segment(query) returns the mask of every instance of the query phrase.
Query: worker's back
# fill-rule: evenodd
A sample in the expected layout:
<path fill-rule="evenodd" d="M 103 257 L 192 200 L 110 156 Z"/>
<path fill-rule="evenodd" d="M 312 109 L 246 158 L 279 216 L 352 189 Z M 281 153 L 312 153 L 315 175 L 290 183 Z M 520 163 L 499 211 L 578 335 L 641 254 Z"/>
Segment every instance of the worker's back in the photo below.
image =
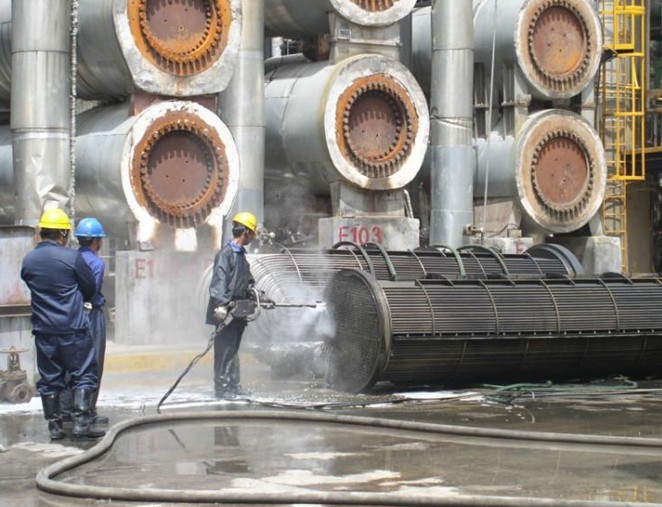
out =
<path fill-rule="evenodd" d="M 91 271 L 80 254 L 73 250 L 59 245 L 51 241 L 43 241 L 31 252 L 24 257 L 21 272 L 21 277 L 29 287 L 31 294 L 33 332 L 43 334 L 67 334 L 87 329 L 88 325 L 83 306 L 84 301 L 88 301 L 95 294 L 95 280 Z"/>

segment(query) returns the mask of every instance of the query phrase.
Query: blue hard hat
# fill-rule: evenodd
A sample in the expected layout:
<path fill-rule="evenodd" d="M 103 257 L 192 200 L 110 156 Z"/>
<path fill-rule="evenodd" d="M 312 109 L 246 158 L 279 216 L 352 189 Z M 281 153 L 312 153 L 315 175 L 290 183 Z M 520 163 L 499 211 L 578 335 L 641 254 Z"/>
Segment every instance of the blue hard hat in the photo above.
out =
<path fill-rule="evenodd" d="M 105 237 L 105 232 L 101 223 L 95 218 L 88 217 L 81 220 L 76 228 L 75 233 L 75 237 L 101 238 Z"/>

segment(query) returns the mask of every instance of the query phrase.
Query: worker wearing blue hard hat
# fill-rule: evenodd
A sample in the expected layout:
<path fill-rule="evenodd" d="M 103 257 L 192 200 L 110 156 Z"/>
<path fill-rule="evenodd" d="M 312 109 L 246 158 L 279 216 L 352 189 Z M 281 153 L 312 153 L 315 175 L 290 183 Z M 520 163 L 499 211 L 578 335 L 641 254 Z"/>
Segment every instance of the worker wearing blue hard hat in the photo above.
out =
<path fill-rule="evenodd" d="M 99 255 L 102 244 L 102 240 L 106 235 L 103 227 L 98 219 L 91 217 L 86 217 L 79 222 L 75 230 L 75 235 L 79 244 L 79 251 L 94 275 L 96 283 L 96 290 L 90 301 L 89 314 L 90 330 L 93 340 L 98 372 L 98 385 L 90 400 L 90 417 L 93 424 L 108 424 L 108 418 L 98 415 L 96 406 L 102 377 L 106 346 L 106 327 L 104 309 L 106 301 L 102 292 L 102 288 L 105 270 L 105 263 Z"/>

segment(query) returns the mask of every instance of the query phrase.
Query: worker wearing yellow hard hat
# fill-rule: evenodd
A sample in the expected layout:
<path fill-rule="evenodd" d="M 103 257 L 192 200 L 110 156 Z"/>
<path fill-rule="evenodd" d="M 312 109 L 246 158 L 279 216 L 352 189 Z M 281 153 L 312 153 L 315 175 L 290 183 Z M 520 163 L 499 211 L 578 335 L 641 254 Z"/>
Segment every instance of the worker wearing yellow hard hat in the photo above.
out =
<path fill-rule="evenodd" d="M 206 323 L 218 327 L 214 339 L 214 384 L 216 398 L 226 399 L 249 394 L 240 386 L 239 361 L 238 353 L 243 333 L 247 324 L 246 315 L 239 315 L 236 309 L 240 306 L 239 302 L 249 300 L 251 296 L 251 288 L 254 283 L 245 249 L 254 239 L 257 231 L 257 217 L 253 214 L 245 211 L 236 214 L 232 220 L 232 231 L 233 239 L 223 246 L 215 256 L 206 317 Z M 232 320 L 227 321 L 232 311 Z"/>
<path fill-rule="evenodd" d="M 239 224 L 244 226 L 254 233 L 258 232 L 257 231 L 257 218 L 252 213 L 248 212 L 240 212 L 235 215 L 232 219 L 233 223 Z"/>
<path fill-rule="evenodd" d="M 71 224 L 68 215 L 62 210 L 58 208 L 46 210 L 40 218 L 39 225 L 39 229 L 64 230 L 71 231 Z"/>

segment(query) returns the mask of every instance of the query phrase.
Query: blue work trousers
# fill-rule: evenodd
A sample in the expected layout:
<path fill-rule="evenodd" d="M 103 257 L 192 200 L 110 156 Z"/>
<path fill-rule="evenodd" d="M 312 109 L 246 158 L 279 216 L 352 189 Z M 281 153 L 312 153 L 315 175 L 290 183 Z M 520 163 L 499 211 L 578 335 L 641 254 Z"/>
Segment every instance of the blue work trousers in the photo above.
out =
<path fill-rule="evenodd" d="M 37 383 L 37 389 L 40 395 L 58 395 L 67 387 L 65 379 L 68 373 L 70 378 L 69 385 L 72 389 L 87 389 L 96 390 L 98 385 L 96 357 L 91 334 L 87 331 L 75 333 L 58 335 L 35 334 L 37 357 L 37 366 L 41 378 Z"/>
<path fill-rule="evenodd" d="M 247 325 L 247 321 L 243 319 L 233 319 L 216 334 L 214 340 L 214 383 L 216 392 L 219 393 L 225 390 L 230 389 L 237 388 L 240 382 L 239 373 L 239 359 L 238 355 L 243 333 Z"/>
<path fill-rule="evenodd" d="M 89 314 L 89 324 L 93 342 L 97 367 L 97 374 L 98 380 L 97 393 L 102 378 L 106 346 L 106 328 L 105 317 L 103 307 L 94 307 Z"/>

